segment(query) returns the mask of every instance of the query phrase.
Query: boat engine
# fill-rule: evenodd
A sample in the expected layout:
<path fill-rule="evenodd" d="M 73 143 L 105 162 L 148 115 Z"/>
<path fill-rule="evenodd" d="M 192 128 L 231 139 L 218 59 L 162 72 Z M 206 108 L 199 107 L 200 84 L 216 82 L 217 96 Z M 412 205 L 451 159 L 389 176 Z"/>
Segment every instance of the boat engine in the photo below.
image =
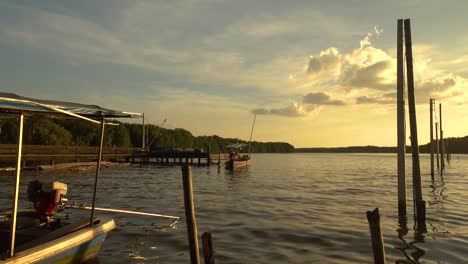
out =
<path fill-rule="evenodd" d="M 28 198 L 33 204 L 34 208 L 40 217 L 44 217 L 49 218 L 54 214 L 60 212 L 64 209 L 65 204 L 68 200 L 65 196 L 67 192 L 67 185 L 63 183 L 57 181 L 49 183 L 43 183 L 37 180 L 36 180 L 29 183 L 28 190 Z"/>

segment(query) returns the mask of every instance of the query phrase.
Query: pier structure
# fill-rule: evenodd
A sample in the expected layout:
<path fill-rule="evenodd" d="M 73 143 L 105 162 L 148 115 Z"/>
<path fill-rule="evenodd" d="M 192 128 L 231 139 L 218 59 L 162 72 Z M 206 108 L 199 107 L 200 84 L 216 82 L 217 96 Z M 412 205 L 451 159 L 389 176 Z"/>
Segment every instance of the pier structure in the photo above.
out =
<path fill-rule="evenodd" d="M 128 156 L 127 161 L 134 163 L 159 164 L 157 165 L 195 165 L 202 166 L 219 165 L 229 158 L 227 153 L 211 153 L 209 149 L 207 151 L 199 150 L 166 149 L 168 150 L 152 151 L 144 151 L 133 153 L 129 158 Z"/>
<path fill-rule="evenodd" d="M 186 150 L 169 148 L 164 150 L 148 151 L 133 147 L 104 147 L 102 151 L 102 160 L 106 161 L 156 164 L 161 165 L 178 165 L 187 164 L 204 166 L 221 164 L 230 157 L 226 153 L 212 153 L 208 150 Z M 24 145 L 22 156 L 22 168 L 34 168 L 35 166 L 47 164 L 52 165 L 62 163 L 75 163 L 91 161 L 95 161 L 99 148 L 87 146 L 67 146 L 45 145 Z M 0 144 L 0 164 L 6 165 L 15 161 L 16 157 L 16 144 Z"/>

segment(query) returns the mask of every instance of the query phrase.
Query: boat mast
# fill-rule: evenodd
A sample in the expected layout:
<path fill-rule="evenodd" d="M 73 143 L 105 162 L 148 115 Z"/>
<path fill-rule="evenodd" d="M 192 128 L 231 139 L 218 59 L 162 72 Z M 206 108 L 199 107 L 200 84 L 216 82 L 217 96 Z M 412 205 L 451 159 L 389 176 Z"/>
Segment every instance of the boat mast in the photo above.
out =
<path fill-rule="evenodd" d="M 18 130 L 17 153 L 16 176 L 15 189 L 12 210 L 12 219 L 11 223 L 10 242 L 10 248 L 9 257 L 13 257 L 15 252 L 14 251 L 16 231 L 17 213 L 18 202 L 19 192 L 19 187 L 21 167 L 22 145 L 23 137 L 23 133 L 24 115 L 21 111 L 18 118 Z"/>
<path fill-rule="evenodd" d="M 256 118 L 256 114 L 255 113 L 254 118 L 251 131 L 249 143 L 249 150 L 248 155 L 250 159 L 251 149 L 251 144 L 253 132 Z"/>
<path fill-rule="evenodd" d="M 90 226 L 93 226 L 94 218 L 95 205 L 97 189 L 98 180 L 100 173 L 100 169 L 102 154 L 103 145 L 105 128 L 105 121 L 104 116 L 102 116 L 101 125 L 100 148 L 99 146 L 99 148 L 97 164 L 95 179 L 94 187 L 92 204 L 90 220 Z"/>

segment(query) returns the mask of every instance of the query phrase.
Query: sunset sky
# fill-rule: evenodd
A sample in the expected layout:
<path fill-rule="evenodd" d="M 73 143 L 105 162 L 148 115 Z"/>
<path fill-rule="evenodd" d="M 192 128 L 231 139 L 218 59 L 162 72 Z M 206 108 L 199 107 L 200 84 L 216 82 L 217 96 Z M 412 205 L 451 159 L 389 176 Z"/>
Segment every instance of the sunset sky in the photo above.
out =
<path fill-rule="evenodd" d="M 1 1 L 0 8 L 0 91 L 31 97 L 95 104 L 110 108 L 145 113 L 151 123 L 157 124 L 167 117 L 167 128 L 182 127 L 197 135 L 216 135 L 248 139 L 254 114 L 257 113 L 254 141 L 286 141 L 297 147 L 320 147 L 362 145 L 396 146 L 396 24 L 398 18 L 411 18 L 414 60 L 419 73 L 415 77 L 419 140 L 420 144 L 429 142 L 429 97 L 443 103 L 444 133 L 448 137 L 468 135 L 468 22 L 466 13 L 468 1 L 413 0 L 395 1 L 352 0 L 296 1 L 191 0 L 183 1 Z"/>

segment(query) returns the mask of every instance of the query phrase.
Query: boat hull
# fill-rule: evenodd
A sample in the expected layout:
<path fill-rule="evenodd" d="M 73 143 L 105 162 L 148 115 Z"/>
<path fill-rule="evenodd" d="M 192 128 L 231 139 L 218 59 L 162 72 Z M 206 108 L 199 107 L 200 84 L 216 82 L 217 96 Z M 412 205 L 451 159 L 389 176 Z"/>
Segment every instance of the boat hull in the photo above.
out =
<path fill-rule="evenodd" d="M 17 253 L 13 258 L 9 258 L 0 262 L 0 264 L 39 263 L 81 263 L 96 257 L 106 237 L 108 232 L 112 230 L 116 226 L 114 220 L 109 218 L 103 218 L 100 222 L 92 227 L 87 227 L 72 233 L 64 236 Z"/>
<path fill-rule="evenodd" d="M 230 161 L 226 162 L 225 167 L 226 169 L 230 170 L 238 168 L 246 167 L 248 164 L 248 160 L 228 160 Z"/>

